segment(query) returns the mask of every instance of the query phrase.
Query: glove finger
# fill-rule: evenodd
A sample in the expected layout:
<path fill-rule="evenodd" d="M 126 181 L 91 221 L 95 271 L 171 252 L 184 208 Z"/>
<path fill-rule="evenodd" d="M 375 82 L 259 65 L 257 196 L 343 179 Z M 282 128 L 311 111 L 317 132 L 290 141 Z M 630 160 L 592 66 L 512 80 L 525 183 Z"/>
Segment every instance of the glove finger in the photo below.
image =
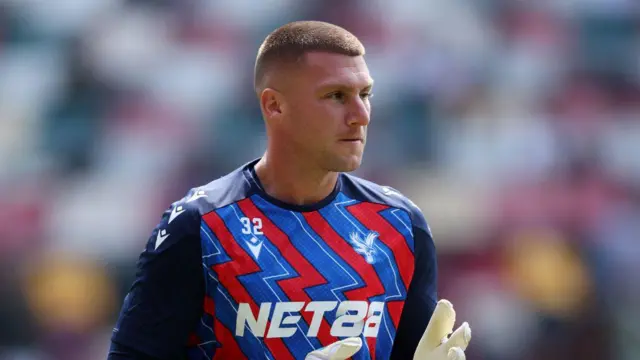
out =
<path fill-rule="evenodd" d="M 362 340 L 357 337 L 350 337 L 333 343 L 320 349 L 313 351 L 306 356 L 304 360 L 344 360 L 354 355 L 362 346 Z"/>
<path fill-rule="evenodd" d="M 358 337 L 351 337 L 338 342 L 339 346 L 337 346 L 333 352 L 331 352 L 329 359 L 332 360 L 344 360 L 349 358 L 359 351 L 362 346 L 362 340 Z"/>
<path fill-rule="evenodd" d="M 450 349 L 449 350 L 447 354 L 447 359 L 450 360 L 466 360 L 466 356 L 464 352 L 461 348 L 455 347 L 454 347 Z"/>
<path fill-rule="evenodd" d="M 471 339 L 471 330 L 469 324 L 465 322 L 459 327 L 458 327 L 443 346 L 445 346 L 445 349 L 459 348 L 463 351 L 466 349 Z"/>
<path fill-rule="evenodd" d="M 425 354 L 434 349 L 441 344 L 442 339 L 453 330 L 456 315 L 452 304 L 448 300 L 442 299 L 437 304 L 430 321 L 418 345 L 416 352 L 425 353 Z"/>

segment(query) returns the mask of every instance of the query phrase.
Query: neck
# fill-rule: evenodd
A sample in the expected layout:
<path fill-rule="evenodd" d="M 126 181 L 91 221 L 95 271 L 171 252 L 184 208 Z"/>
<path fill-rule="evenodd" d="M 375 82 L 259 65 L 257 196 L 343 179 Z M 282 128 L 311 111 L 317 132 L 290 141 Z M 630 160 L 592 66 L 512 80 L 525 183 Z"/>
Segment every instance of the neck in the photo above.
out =
<path fill-rule="evenodd" d="M 316 203 L 329 196 L 334 189 L 338 178 L 338 173 L 321 170 L 311 164 L 300 159 L 296 159 L 296 155 L 282 156 L 274 156 L 268 150 L 255 166 L 255 171 L 266 193 L 275 198 L 281 201 L 295 205 L 308 205 Z"/>

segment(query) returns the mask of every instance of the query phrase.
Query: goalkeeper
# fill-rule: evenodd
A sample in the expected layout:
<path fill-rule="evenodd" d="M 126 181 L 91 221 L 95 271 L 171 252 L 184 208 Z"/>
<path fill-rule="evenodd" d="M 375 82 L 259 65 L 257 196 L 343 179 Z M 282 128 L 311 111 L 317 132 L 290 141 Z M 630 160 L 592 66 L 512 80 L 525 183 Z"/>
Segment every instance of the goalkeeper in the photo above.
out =
<path fill-rule="evenodd" d="M 364 58 L 365 50 L 360 41 L 345 29 L 325 22 L 304 21 L 286 24 L 270 34 L 260 47 L 255 65 L 255 89 L 266 127 L 267 143 L 264 154 L 219 179 L 193 189 L 166 209 L 139 258 L 136 279 L 125 299 L 112 335 L 108 360 L 241 359 L 342 359 L 352 355 L 354 359 L 410 359 L 425 360 L 462 359 L 471 333 L 466 323 L 447 340 L 455 319 L 452 304 L 442 300 L 436 309 L 436 256 L 433 238 L 420 209 L 397 191 L 348 174 L 360 167 L 370 122 L 373 81 Z M 253 146 L 254 138 L 237 138 L 238 147 Z"/>

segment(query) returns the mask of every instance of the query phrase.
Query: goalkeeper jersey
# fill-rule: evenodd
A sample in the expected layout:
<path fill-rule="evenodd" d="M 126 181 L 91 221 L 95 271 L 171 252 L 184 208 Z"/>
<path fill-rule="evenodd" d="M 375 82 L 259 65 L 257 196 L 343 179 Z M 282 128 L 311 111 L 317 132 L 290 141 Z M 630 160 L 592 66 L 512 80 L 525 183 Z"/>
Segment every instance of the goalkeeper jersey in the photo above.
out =
<path fill-rule="evenodd" d="M 186 196 L 169 207 L 152 233 L 139 259 L 136 279 L 125 299 L 112 336 L 113 342 L 158 359 L 302 359 L 311 351 L 346 337 L 360 336 L 364 346 L 353 359 L 410 359 L 436 305 L 436 255 L 431 233 L 420 210 L 398 191 L 346 174 L 340 174 L 333 192 L 321 202 L 308 206 L 296 206 L 279 201 L 266 193 L 254 171 L 255 159 L 224 177 L 189 191 Z"/>

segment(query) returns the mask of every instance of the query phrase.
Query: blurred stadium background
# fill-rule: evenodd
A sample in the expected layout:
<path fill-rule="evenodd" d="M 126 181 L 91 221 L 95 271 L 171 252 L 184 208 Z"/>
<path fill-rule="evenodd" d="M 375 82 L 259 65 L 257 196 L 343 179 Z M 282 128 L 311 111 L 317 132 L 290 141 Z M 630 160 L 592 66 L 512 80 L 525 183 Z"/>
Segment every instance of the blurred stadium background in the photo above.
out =
<path fill-rule="evenodd" d="M 105 358 L 111 329 L 122 299 L 133 278 L 137 257 L 163 210 L 189 188 L 207 182 L 260 155 L 264 145 L 263 125 L 252 89 L 252 67 L 258 44 L 272 29 L 288 21 L 308 19 L 332 21 L 360 36 L 367 47 L 369 67 L 376 81 L 372 123 L 364 167 L 357 174 L 402 190 L 424 210 L 435 236 L 440 258 L 440 294 L 456 303 L 460 319 L 469 320 L 475 333 L 467 358 L 481 360 L 640 359 L 640 243 L 640 2 L 633 0 L 336 0 L 314 1 L 278 0 L 0 0 L 0 305 L 0 360 L 81 360 Z"/>

